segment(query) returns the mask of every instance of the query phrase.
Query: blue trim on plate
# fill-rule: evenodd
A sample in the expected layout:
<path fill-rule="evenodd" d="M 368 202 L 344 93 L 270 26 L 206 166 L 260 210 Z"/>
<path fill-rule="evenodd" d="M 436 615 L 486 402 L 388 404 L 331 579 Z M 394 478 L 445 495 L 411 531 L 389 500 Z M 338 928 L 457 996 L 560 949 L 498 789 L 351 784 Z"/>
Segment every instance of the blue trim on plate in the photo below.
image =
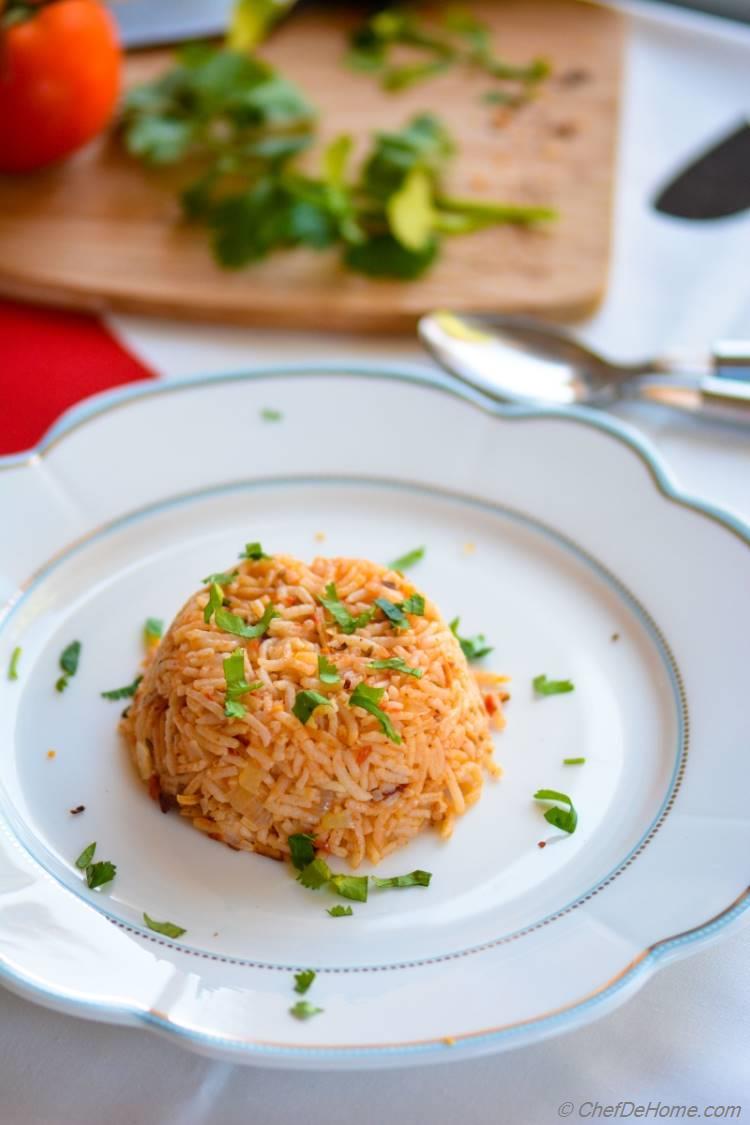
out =
<path fill-rule="evenodd" d="M 281 365 L 250 371 L 192 377 L 172 383 L 138 384 L 88 400 L 64 415 L 29 453 L 0 458 L 0 470 L 22 465 L 39 456 L 78 425 L 129 400 L 219 381 L 252 381 L 280 375 L 345 375 L 405 381 L 447 392 L 500 418 L 521 420 L 547 418 L 570 421 L 598 429 L 629 447 L 645 463 L 661 493 L 670 501 L 714 520 L 750 546 L 750 525 L 718 507 L 683 493 L 675 484 L 651 444 L 617 420 L 585 408 L 548 408 L 500 404 L 440 373 L 428 369 L 339 364 Z M 61 996 L 0 964 L 0 978 L 17 985 L 21 991 L 45 999 L 53 1005 L 63 1000 L 68 1010 L 74 1009 L 82 1015 L 131 1016 L 130 1021 L 153 1027 L 195 1044 L 232 1049 L 237 1054 L 291 1058 L 307 1056 L 334 1061 L 362 1057 L 372 1058 L 389 1054 L 419 1056 L 447 1049 L 442 1043 L 356 1048 L 311 1048 L 236 1042 L 176 1025 L 152 1013 L 140 1012 L 131 1008 Z M 505 1041 L 535 1030 L 555 1030 L 560 1024 L 574 1025 L 585 1022 L 585 1014 L 632 985 L 642 982 L 663 958 L 679 951 L 683 953 L 712 937 L 750 909 L 750 887 L 741 898 L 717 917 L 685 933 L 663 939 L 650 948 L 615 981 L 600 992 L 560 1012 L 527 1023 L 456 1041 L 450 1052 L 455 1059 L 463 1047 Z"/>
<path fill-rule="evenodd" d="M 663 799 L 653 818 L 633 847 L 603 876 L 565 905 L 523 927 L 467 948 L 447 951 L 428 958 L 372 965 L 315 967 L 320 974 L 383 971 L 434 964 L 485 951 L 533 932 L 581 905 L 611 882 L 647 844 L 662 822 L 674 798 L 686 757 L 687 741 L 684 692 L 673 655 L 654 621 L 627 588 L 599 562 L 566 536 L 519 511 L 466 495 L 424 485 L 379 478 L 311 475 L 303 477 L 273 478 L 216 485 L 156 502 L 114 520 L 76 543 L 39 570 L 20 598 L 13 602 L 5 614 L 0 611 L 0 635 L 34 591 L 55 571 L 91 545 L 134 524 L 176 508 L 213 497 L 238 492 L 277 488 L 316 486 L 383 488 L 414 493 L 468 506 L 518 524 L 552 540 L 558 548 L 569 553 L 596 575 L 630 611 L 650 638 L 665 669 L 673 694 L 677 732 L 675 761 Z M 19 820 L 0 780 L 0 793 L 4 813 L 18 840 L 36 863 L 70 892 L 91 905 L 110 920 L 153 941 L 153 935 L 137 922 L 106 909 L 105 900 L 86 894 L 79 879 L 71 884 L 60 876 L 59 865 L 46 847 L 33 847 L 24 823 Z M 290 973 L 305 967 L 297 963 L 279 964 L 222 954 L 220 960 L 237 965 Z M 193 955 L 212 957 L 213 952 L 186 944 L 162 940 L 162 944 Z"/>

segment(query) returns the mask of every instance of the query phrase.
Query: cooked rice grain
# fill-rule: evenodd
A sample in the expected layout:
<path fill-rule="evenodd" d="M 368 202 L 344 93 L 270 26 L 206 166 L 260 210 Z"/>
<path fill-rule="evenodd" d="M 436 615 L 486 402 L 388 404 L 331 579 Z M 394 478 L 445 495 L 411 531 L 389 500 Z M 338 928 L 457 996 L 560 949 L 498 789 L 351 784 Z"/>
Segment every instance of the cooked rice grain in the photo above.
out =
<path fill-rule="evenodd" d="M 237 578 L 224 590 L 231 611 L 252 624 L 270 601 L 279 612 L 263 639 L 244 641 L 202 620 L 209 593 L 205 588 L 189 599 L 149 658 L 151 662 L 121 727 L 140 776 L 152 793 L 175 796 L 179 810 L 198 829 L 232 847 L 278 858 L 289 856 L 288 837 L 297 832 L 312 834 L 320 851 L 345 859 L 356 868 L 365 857 L 374 864 L 431 824 L 449 836 L 456 818 L 480 798 L 485 770 L 496 776 L 488 709 L 458 643 L 431 601 L 426 600 L 424 616 L 409 616 L 409 630 L 397 631 L 379 612 L 371 623 L 347 636 L 317 602 L 330 581 L 353 616 L 370 608 L 377 597 L 400 603 L 416 591 L 404 576 L 362 559 L 317 559 L 309 566 L 289 556 L 279 556 L 239 564 Z M 245 678 L 265 686 L 241 698 L 247 714 L 240 718 L 225 718 L 223 661 L 238 645 L 245 649 Z M 398 746 L 382 732 L 376 717 L 347 703 L 352 691 L 361 682 L 386 689 L 380 703 L 403 741 Z M 332 706 L 316 710 L 305 726 L 290 712 L 297 693 L 312 689 L 328 696 Z M 420 679 L 391 670 L 372 670 L 369 663 L 397 656 L 424 672 Z M 317 679 L 317 657 L 322 653 L 337 666 L 342 682 L 328 687 Z M 491 713 L 495 726 L 502 713 L 496 695 Z"/>

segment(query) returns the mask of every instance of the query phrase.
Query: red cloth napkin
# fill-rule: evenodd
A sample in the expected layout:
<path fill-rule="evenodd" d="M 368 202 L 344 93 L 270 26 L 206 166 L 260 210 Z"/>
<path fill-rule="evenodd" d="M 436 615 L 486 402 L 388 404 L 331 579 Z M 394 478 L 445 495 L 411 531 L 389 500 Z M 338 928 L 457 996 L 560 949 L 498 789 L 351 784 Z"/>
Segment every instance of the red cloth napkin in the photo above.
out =
<path fill-rule="evenodd" d="M 35 445 L 64 410 L 89 395 L 120 385 L 153 377 L 153 373 L 123 348 L 97 319 L 91 316 L 0 301 L 0 455 L 24 451 Z"/>

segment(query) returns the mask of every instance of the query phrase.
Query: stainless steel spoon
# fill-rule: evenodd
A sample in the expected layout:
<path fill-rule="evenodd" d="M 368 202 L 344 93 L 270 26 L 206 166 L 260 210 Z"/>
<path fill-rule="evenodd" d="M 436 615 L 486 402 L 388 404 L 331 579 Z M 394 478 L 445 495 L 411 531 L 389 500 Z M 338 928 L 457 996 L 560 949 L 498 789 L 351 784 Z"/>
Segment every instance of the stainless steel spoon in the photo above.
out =
<path fill-rule="evenodd" d="M 655 403 L 697 416 L 750 424 L 750 341 L 722 341 L 715 343 L 709 363 L 691 368 L 665 359 L 629 365 L 612 362 L 555 326 L 523 316 L 434 312 L 420 318 L 418 329 L 421 340 L 438 364 L 471 386 L 496 399 L 507 402 L 606 407 L 620 401 L 637 400 Z"/>

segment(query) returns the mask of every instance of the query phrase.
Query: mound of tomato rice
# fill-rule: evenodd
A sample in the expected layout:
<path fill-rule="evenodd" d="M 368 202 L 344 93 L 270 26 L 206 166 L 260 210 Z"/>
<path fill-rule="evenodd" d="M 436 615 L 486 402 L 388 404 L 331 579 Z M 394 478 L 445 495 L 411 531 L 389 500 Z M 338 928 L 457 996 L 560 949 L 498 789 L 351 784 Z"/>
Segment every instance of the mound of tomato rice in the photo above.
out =
<path fill-rule="evenodd" d="M 358 866 L 365 857 L 374 864 L 431 825 L 449 837 L 456 821 L 481 795 L 485 773 L 498 775 L 489 725 L 502 726 L 501 692 L 487 672 L 481 692 L 457 639 L 438 611 L 403 574 L 362 559 L 317 558 L 310 565 L 283 554 L 265 558 L 259 550 L 228 573 L 217 575 L 187 601 L 158 645 L 121 726 L 140 777 L 165 810 L 172 804 L 201 832 L 231 847 L 282 859 L 290 854 L 288 836 L 304 832 L 314 838 L 316 849 Z"/>

